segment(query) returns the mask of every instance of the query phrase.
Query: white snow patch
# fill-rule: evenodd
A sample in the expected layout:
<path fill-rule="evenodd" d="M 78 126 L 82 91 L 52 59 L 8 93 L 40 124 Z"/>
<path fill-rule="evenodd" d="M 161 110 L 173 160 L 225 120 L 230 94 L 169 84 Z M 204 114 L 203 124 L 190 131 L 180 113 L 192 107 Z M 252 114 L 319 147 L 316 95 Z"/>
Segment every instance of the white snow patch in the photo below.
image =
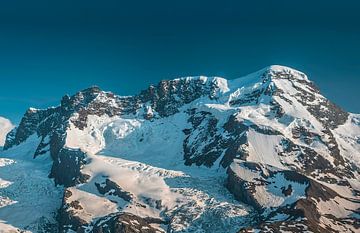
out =
<path fill-rule="evenodd" d="M 11 122 L 11 121 L 5 118 L 1 117 L 0 118 L 0 147 L 4 145 L 6 139 L 6 135 L 14 128 L 14 126 Z"/>
<path fill-rule="evenodd" d="M 249 152 L 249 156 L 246 161 L 259 162 L 257 163 L 268 164 L 280 168 L 284 168 L 280 160 L 278 153 L 278 149 L 280 142 L 282 138 L 276 135 L 267 135 L 258 133 L 254 130 L 250 129 L 248 134 Z"/>

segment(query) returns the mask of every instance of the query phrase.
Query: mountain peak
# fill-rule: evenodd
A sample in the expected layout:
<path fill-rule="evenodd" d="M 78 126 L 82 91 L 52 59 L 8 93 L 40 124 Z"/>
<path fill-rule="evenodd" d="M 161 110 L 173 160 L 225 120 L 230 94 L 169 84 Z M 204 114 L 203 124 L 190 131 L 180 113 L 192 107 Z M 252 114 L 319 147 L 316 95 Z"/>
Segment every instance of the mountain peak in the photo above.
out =
<path fill-rule="evenodd" d="M 202 223 L 211 224 L 210 232 L 236 232 L 240 229 L 255 228 L 277 228 L 280 223 L 283 230 L 293 230 L 294 224 L 300 224 L 321 232 L 328 227 L 341 226 L 338 231 L 353 229 L 357 220 L 354 216 L 360 207 L 357 199 L 359 191 L 360 146 L 358 136 L 360 132 L 359 122 L 356 116 L 351 116 L 326 99 L 301 72 L 285 66 L 272 65 L 247 76 L 234 80 L 228 80 L 221 78 L 200 76 L 161 81 L 136 95 L 126 97 L 103 91 L 97 86 L 90 87 L 70 96 L 64 96 L 59 106 L 42 110 L 31 109 L 25 114 L 18 127 L 9 133 L 2 153 L 13 160 L 20 171 L 9 173 L 9 167 L 0 165 L 0 170 L 14 181 L 9 187 L 9 193 L 15 185 L 22 191 L 25 183 L 35 194 L 34 198 L 29 198 L 28 192 L 21 192 L 16 200 L 23 206 L 45 206 L 49 195 L 62 202 L 42 214 L 50 219 L 54 212 L 59 211 L 59 218 L 54 219 L 62 230 L 74 232 L 95 227 L 105 232 L 118 221 L 150 229 L 150 224 L 161 223 L 169 232 L 202 231 Z M 46 183 L 44 177 L 52 178 L 55 183 L 63 186 L 65 190 L 57 195 L 51 180 Z M 17 204 L 6 206 L 10 209 L 18 210 Z M 329 206 L 338 212 L 329 214 Z M 43 161 L 48 161 L 47 166 L 38 166 Z M 258 211 L 258 215 L 243 215 Z M 29 218 L 26 210 L 22 219 Z M 223 190 L 225 186 L 233 196 Z M 195 222 L 193 216 L 200 216 Z M 42 217 L 35 221 L 43 222 Z"/>
<path fill-rule="evenodd" d="M 92 85 L 94 86 L 91 86 L 87 88 L 80 91 L 82 93 L 95 93 L 95 94 L 100 92 L 102 91 L 100 87 L 96 85 Z"/>
<path fill-rule="evenodd" d="M 277 71 L 292 70 L 297 72 L 301 72 L 291 67 L 287 66 L 274 64 L 275 65 L 271 65 L 267 67 L 265 67 L 269 70 Z"/>
<path fill-rule="evenodd" d="M 295 79 L 305 81 L 309 81 L 308 77 L 302 72 L 293 68 L 285 66 L 279 65 L 271 65 L 265 68 L 266 72 L 270 73 L 271 76 L 277 78 L 284 78 L 284 75 L 286 75 L 285 79 L 286 78 L 288 78 Z"/>

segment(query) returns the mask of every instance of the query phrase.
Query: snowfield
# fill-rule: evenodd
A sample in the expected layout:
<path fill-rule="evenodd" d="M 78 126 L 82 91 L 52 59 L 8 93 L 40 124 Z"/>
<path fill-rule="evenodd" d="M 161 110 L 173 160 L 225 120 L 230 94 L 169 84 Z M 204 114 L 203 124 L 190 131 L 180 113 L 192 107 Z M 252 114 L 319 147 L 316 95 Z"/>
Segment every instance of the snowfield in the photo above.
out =
<path fill-rule="evenodd" d="M 226 228 L 235 232 L 240 225 L 245 223 L 251 209 L 236 201 L 232 200 L 231 194 L 223 188 L 226 177 L 223 169 L 219 167 L 209 168 L 189 166 L 185 166 L 182 159 L 182 141 L 185 139 L 181 130 L 186 123 L 184 115 L 180 114 L 168 118 L 156 120 L 155 122 L 141 121 L 130 119 L 115 118 L 111 119 L 102 117 L 91 116 L 88 120 L 88 126 L 85 130 L 81 131 L 71 126 L 67 133 L 67 146 L 73 148 L 79 148 L 89 153 L 90 162 L 82 171 L 93 178 L 87 183 L 76 188 L 86 192 L 76 192 L 77 200 L 82 199 L 84 203 L 94 203 L 95 199 L 88 199 L 87 194 L 94 192 L 95 183 L 101 183 L 105 178 L 114 181 L 124 189 L 134 195 L 134 199 L 129 203 L 118 201 L 118 210 L 113 210 L 113 212 L 121 210 L 135 214 L 142 217 L 163 218 L 170 218 L 175 211 L 178 215 L 170 220 L 174 232 L 197 232 L 204 227 L 203 224 L 217 222 L 219 230 Z M 234 216 L 227 220 L 217 217 L 217 212 L 221 212 L 223 216 Z M 101 209 L 94 212 L 93 220 L 101 215 L 96 215 Z M 103 206 L 99 198 L 98 206 Z M 110 213 L 102 212 L 102 217 Z M 112 208 L 105 208 L 111 212 Z"/>
<path fill-rule="evenodd" d="M 63 189 L 62 187 L 55 187 L 53 181 L 48 178 L 49 171 L 51 166 L 51 159 L 49 155 L 45 155 L 41 158 L 37 160 L 32 159 L 39 139 L 34 135 L 24 143 L 13 149 L 0 152 L 0 205 L 0 232 L 6 233 L 16 229 L 24 230 L 30 232 L 38 232 L 43 225 L 56 225 L 56 216 L 58 208 L 61 204 Z"/>

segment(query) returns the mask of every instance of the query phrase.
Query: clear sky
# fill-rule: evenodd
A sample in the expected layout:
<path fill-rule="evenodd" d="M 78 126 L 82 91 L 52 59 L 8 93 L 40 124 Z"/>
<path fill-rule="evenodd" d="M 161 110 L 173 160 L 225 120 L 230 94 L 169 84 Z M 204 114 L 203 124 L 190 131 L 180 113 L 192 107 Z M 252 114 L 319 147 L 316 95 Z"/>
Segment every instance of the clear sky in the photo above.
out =
<path fill-rule="evenodd" d="M 278 64 L 290 66 L 305 72 L 321 89 L 324 95 L 348 111 L 360 113 L 360 1 L 281 1 L 277 0 L 249 1 L 197 1 L 193 0 L 171 1 L 119 1 L 66 0 L 58 1 L 27 1 L 12 0 L 0 2 L 0 115 L 8 118 L 17 123 L 27 108 L 31 106 L 41 108 L 58 104 L 62 96 L 67 93 L 72 94 L 81 89 L 94 85 L 121 95 L 135 94 L 149 85 L 163 79 L 170 79 L 181 76 L 196 75 L 221 76 L 230 79 L 236 78 L 272 64 Z"/>

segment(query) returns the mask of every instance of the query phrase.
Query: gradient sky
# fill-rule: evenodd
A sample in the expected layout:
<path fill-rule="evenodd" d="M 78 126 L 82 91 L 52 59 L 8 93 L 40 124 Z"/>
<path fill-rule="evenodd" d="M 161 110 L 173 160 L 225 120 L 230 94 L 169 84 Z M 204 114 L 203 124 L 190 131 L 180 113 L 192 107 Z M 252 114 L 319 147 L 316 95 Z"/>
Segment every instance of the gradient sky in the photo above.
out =
<path fill-rule="evenodd" d="M 149 85 L 163 79 L 170 79 L 181 76 L 196 75 L 221 76 L 230 79 L 237 78 L 272 64 L 278 64 L 290 66 L 305 72 L 320 88 L 325 96 L 348 111 L 360 113 L 360 1 L 238 1 L 155 1 L 75 1 L 24 1 L 13 0 L 0 2 L 0 115 L 9 118 L 16 123 L 29 106 L 41 108 L 58 104 L 62 96 L 67 93 L 72 94 L 79 90 L 95 84 L 106 90 L 122 95 L 135 94 Z"/>

